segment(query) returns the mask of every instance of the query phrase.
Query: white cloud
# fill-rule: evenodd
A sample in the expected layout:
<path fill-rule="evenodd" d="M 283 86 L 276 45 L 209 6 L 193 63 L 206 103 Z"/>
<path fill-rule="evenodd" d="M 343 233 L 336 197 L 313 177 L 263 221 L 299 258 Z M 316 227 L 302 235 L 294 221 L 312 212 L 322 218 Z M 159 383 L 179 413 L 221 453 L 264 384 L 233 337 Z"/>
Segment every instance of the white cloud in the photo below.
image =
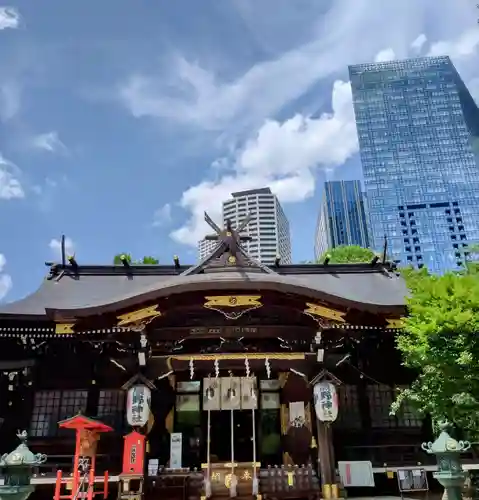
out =
<path fill-rule="evenodd" d="M 0 152 L 0 199 L 4 199 L 7 200 L 17 198 L 25 198 L 25 193 L 20 181 L 18 178 L 20 174 L 18 167 L 13 163 L 4 158 Z"/>
<path fill-rule="evenodd" d="M 21 102 L 21 85 L 17 82 L 8 80 L 6 81 L 0 82 L 0 120 L 5 122 L 15 117 L 20 110 Z"/>
<path fill-rule="evenodd" d="M 193 54 L 171 56 L 151 72 L 134 74 L 119 87 L 119 99 L 134 117 L 156 117 L 164 122 L 183 126 L 182 130 L 206 131 L 229 144 L 241 145 L 227 161 L 222 150 L 206 176 L 206 180 L 186 190 L 179 203 L 190 214 L 187 222 L 171 234 L 175 240 L 195 245 L 207 230 L 203 221 L 203 209 L 220 218 L 221 201 L 228 198 L 232 191 L 269 186 L 285 201 L 299 201 L 311 195 L 315 187 L 315 172 L 319 169 L 330 169 L 339 166 L 358 150 L 348 85 L 343 81 L 349 64 L 407 58 L 422 52 L 428 42 L 433 50 L 445 50 L 466 62 L 458 69 L 468 82 L 479 75 L 478 59 L 470 58 L 476 49 L 479 32 L 475 22 L 476 6 L 453 0 L 405 0 L 401 2 L 385 2 L 381 0 L 333 0 L 329 9 L 319 8 L 317 0 L 305 0 L 304 4 L 314 7 L 308 13 L 311 20 L 289 27 L 310 34 L 299 45 L 286 47 L 279 41 L 277 47 L 268 46 L 269 60 L 260 60 L 242 72 L 231 73 L 232 64 L 218 64 L 220 70 L 215 71 L 214 61 L 205 64 Z M 333 94 L 333 114 L 314 118 L 319 106 L 324 104 L 324 94 L 318 88 L 318 82 L 325 88 L 334 80 L 343 79 L 336 83 Z M 316 96 L 305 103 L 301 113 L 287 119 L 278 120 L 278 115 L 289 109 L 305 94 Z M 253 26 L 248 25 L 253 38 L 262 37 Z M 275 35 L 281 40 L 282 29 Z"/>
<path fill-rule="evenodd" d="M 7 261 L 4 255 L 0 252 L 0 301 L 5 297 L 11 288 L 13 283 L 10 275 L 3 272 Z"/>
<path fill-rule="evenodd" d="M 52 250 L 56 258 L 62 258 L 61 251 L 61 240 L 54 238 L 49 243 L 50 250 Z M 65 245 L 66 257 L 70 256 L 74 254 L 75 245 L 71 238 L 65 236 Z"/>
<path fill-rule="evenodd" d="M 473 55 L 477 50 L 479 46 L 479 30 L 476 24 L 470 29 L 466 30 L 456 37 L 449 40 L 443 40 L 432 44 L 427 55 L 432 56 L 439 56 L 448 55 L 454 60 L 459 59 Z"/>
<path fill-rule="evenodd" d="M 165 204 L 165 205 L 154 212 L 153 219 L 153 226 L 162 226 L 167 224 L 171 222 L 172 216 L 172 211 L 170 202 Z"/>
<path fill-rule="evenodd" d="M 67 152 L 67 148 L 63 142 L 59 138 L 58 132 L 54 131 L 51 131 L 46 133 L 40 134 L 34 137 L 32 141 L 32 146 L 37 149 L 38 149 L 52 153 Z"/>
<path fill-rule="evenodd" d="M 315 183 L 315 172 L 317 168 L 328 169 L 340 165 L 356 152 L 358 147 L 351 97 L 350 84 L 337 80 L 332 87 L 332 113 L 325 113 L 316 119 L 298 114 L 283 123 L 269 119 L 259 130 L 255 138 L 248 141 L 242 150 L 237 153 L 233 166 L 234 172 L 221 178 L 218 182 L 205 181 L 183 193 L 180 205 L 193 214 L 184 226 L 172 232 L 172 237 L 179 242 L 195 246 L 208 230 L 203 218 L 205 209 L 212 217 L 219 218 L 221 213 L 221 203 L 230 197 L 231 192 L 269 186 L 282 202 L 294 202 L 303 200 L 314 193 Z"/>
<path fill-rule="evenodd" d="M 419 53 L 427 42 L 427 38 L 425 34 L 421 33 L 411 44 L 411 49 Z"/>
<path fill-rule="evenodd" d="M 386 62 L 391 61 L 396 59 L 395 51 L 391 48 L 386 48 L 388 49 L 381 50 L 375 57 L 374 61 L 377 62 Z"/>
<path fill-rule="evenodd" d="M 15 29 L 19 27 L 20 21 L 20 14 L 15 8 L 11 7 L 0 7 L 0 30 L 9 29 Z"/>
<path fill-rule="evenodd" d="M 398 58 L 404 56 L 409 49 L 410 43 L 422 32 L 434 9 L 441 9 L 446 16 L 452 11 L 443 5 L 447 0 L 440 1 L 440 7 L 435 0 L 423 0 L 415 3 L 411 11 L 412 0 L 401 2 L 385 2 L 381 0 L 335 0 L 325 15 L 323 8 L 317 8 L 317 17 L 312 16 L 311 23 L 319 25 L 313 38 L 304 44 L 281 53 L 270 60 L 258 62 L 242 74 L 223 78 L 203 66 L 195 59 L 177 55 L 170 57 L 156 73 L 134 75 L 120 86 L 119 99 L 135 117 L 151 116 L 205 130 L 213 130 L 227 133 L 259 127 L 264 120 L 273 116 L 287 104 L 298 98 L 320 80 L 346 70 L 348 64 L 371 61 L 376 53 L 385 47 L 392 47 Z M 457 8 L 452 17 L 457 17 L 464 12 L 465 8 Z"/>

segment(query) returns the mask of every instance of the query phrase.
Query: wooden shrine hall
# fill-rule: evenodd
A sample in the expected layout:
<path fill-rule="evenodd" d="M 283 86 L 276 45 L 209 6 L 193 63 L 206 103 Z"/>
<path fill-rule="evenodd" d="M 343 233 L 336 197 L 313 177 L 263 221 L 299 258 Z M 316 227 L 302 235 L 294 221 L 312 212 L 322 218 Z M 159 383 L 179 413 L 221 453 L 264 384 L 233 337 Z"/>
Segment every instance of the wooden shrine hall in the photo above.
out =
<path fill-rule="evenodd" d="M 73 256 L 49 267 L 49 272 L 37 291 L 23 299 L 0 307 L 0 443 L 6 452 L 12 444 L 17 428 L 28 429 L 30 449 L 49 455 L 47 462 L 37 475 L 46 485 L 34 493 L 51 495 L 58 469 L 66 477 L 73 468 L 74 435 L 57 424 L 79 414 L 96 419 L 113 431 L 103 433 L 96 451 L 96 469 L 100 482 L 106 469 L 112 488 L 123 481 L 118 498 L 165 495 L 172 498 L 217 498 L 221 497 L 294 498 L 338 496 L 343 486 L 372 486 L 345 482 L 341 464 L 357 461 L 370 461 L 373 473 L 385 466 L 399 467 L 426 459 L 418 446 L 428 437 L 428 428 L 408 407 L 394 417 L 388 411 L 398 387 L 409 385 L 412 375 L 402 368 L 393 340 L 405 311 L 406 284 L 386 262 L 343 265 L 321 264 L 282 265 L 280 259 L 270 268 L 252 260 L 241 245 L 248 219 L 237 228 L 220 228 L 206 216 L 215 233 L 216 250 L 196 266 L 183 266 L 176 257 L 171 265 L 132 265 L 125 259 L 122 265 L 84 265 Z M 141 457 L 140 467 L 125 470 L 126 438 L 132 431 L 141 436 L 142 445 L 128 456 Z M 134 469 L 143 486 L 134 493 L 125 477 Z"/>

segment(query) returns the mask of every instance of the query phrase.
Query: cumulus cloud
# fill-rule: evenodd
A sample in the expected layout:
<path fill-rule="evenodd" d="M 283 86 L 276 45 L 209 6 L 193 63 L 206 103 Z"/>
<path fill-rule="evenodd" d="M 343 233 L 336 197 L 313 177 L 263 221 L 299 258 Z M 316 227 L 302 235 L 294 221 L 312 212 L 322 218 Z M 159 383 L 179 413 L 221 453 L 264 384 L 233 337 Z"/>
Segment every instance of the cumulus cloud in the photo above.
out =
<path fill-rule="evenodd" d="M 301 96 L 320 80 L 345 71 L 348 64 L 372 61 L 375 55 L 385 47 L 392 47 L 398 58 L 406 55 L 412 42 L 439 8 L 449 23 L 463 16 L 468 8 L 449 5 L 447 1 L 423 0 L 412 5 L 412 0 L 401 2 L 385 2 L 381 0 L 335 0 L 327 11 L 317 2 L 310 1 L 318 7 L 311 14 L 310 27 L 317 24 L 313 37 L 306 43 L 278 53 L 269 60 L 258 62 L 241 74 L 221 75 L 202 65 L 194 58 L 176 54 L 166 59 L 156 72 L 135 74 L 119 85 L 119 100 L 136 117 L 156 117 L 200 129 L 228 134 L 259 127 L 265 119 L 272 117 L 286 105 Z"/>
<path fill-rule="evenodd" d="M 8 200 L 18 198 L 25 198 L 25 192 L 19 179 L 20 171 L 14 163 L 8 160 L 0 154 L 0 199 Z"/>
<path fill-rule="evenodd" d="M 425 34 L 421 33 L 411 44 L 411 49 L 419 53 L 427 42 L 427 38 Z"/>
<path fill-rule="evenodd" d="M 269 60 L 262 59 L 241 72 L 216 71 L 191 53 L 171 56 L 150 72 L 137 72 L 119 86 L 118 99 L 134 117 L 154 117 L 170 124 L 180 124 L 183 130 L 206 131 L 210 134 L 229 139 L 226 144 L 240 145 L 237 151 L 225 159 L 224 151 L 212 165 L 203 182 L 186 190 L 179 203 L 189 215 L 187 223 L 170 234 L 175 240 L 193 245 L 204 236 L 203 209 L 219 218 L 222 200 L 227 199 L 232 191 L 268 186 L 284 201 L 299 201 L 311 195 L 315 187 L 315 175 L 319 169 L 331 169 L 339 166 L 358 150 L 349 86 L 343 79 L 349 64 L 400 59 L 424 53 L 426 44 L 431 54 L 439 53 L 467 60 L 471 75 L 459 65 L 460 74 L 466 74 L 466 83 L 479 76 L 477 61 L 466 59 L 476 51 L 479 30 L 471 20 L 476 13 L 475 5 L 446 0 L 406 0 L 402 2 L 385 2 L 381 0 L 334 0 L 327 10 L 315 0 L 305 0 L 310 21 L 301 25 L 302 32 L 310 35 L 295 45 L 268 50 Z M 280 119 L 286 109 L 291 109 L 300 97 L 315 93 L 320 81 L 322 88 L 328 88 L 334 80 L 332 113 L 316 117 L 318 102 L 324 94 L 308 100 L 299 114 Z M 249 28 L 253 37 L 262 37 L 252 24 Z M 277 39 L 281 40 L 285 29 L 277 31 Z"/>
<path fill-rule="evenodd" d="M 32 139 L 32 146 L 37 149 L 52 153 L 56 153 L 67 152 L 67 148 L 64 143 L 60 140 L 58 132 L 54 131 L 51 131 L 46 133 L 40 134 L 36 136 Z"/>
<path fill-rule="evenodd" d="M 172 209 L 170 203 L 167 203 L 155 211 L 153 217 L 153 226 L 162 226 L 170 223 L 172 219 Z"/>
<path fill-rule="evenodd" d="M 7 262 L 5 256 L 0 252 L 0 301 L 5 297 L 11 288 L 13 283 L 10 275 L 4 272 L 4 268 Z"/>
<path fill-rule="evenodd" d="M 15 29 L 19 27 L 20 21 L 20 16 L 19 11 L 12 7 L 6 7 L 2 6 L 4 7 L 0 7 L 0 30 L 9 29 Z"/>
<path fill-rule="evenodd" d="M 322 114 L 318 119 L 298 114 L 282 123 L 274 120 L 268 120 L 237 154 L 233 162 L 233 173 L 223 177 L 217 182 L 205 181 L 183 193 L 180 205 L 192 214 L 184 226 L 172 232 L 172 237 L 177 241 L 194 246 L 207 232 L 202 213 L 207 210 L 213 217 L 220 217 L 222 201 L 230 197 L 231 192 L 236 191 L 269 186 L 282 202 L 294 202 L 303 200 L 313 194 L 315 186 L 315 174 L 317 169 L 333 168 L 343 163 L 357 151 L 358 146 L 352 105 L 350 84 L 342 81 L 335 81 L 332 91 L 332 112 Z"/>
<path fill-rule="evenodd" d="M 386 48 L 388 49 L 381 50 L 375 57 L 374 61 L 377 62 L 386 62 L 391 61 L 396 59 L 395 51 L 391 48 Z"/>
<path fill-rule="evenodd" d="M 443 40 L 432 44 L 427 55 L 432 56 L 438 56 L 449 55 L 453 60 L 460 59 L 473 55 L 477 50 L 479 46 L 479 30 L 477 26 L 474 26 L 470 29 L 466 30 L 450 40 Z"/>
<path fill-rule="evenodd" d="M 61 250 L 61 240 L 54 238 L 49 242 L 49 246 L 53 253 L 55 257 L 59 259 L 62 257 Z M 70 237 L 65 237 L 65 249 L 67 257 L 74 254 L 75 246 L 73 241 Z"/>

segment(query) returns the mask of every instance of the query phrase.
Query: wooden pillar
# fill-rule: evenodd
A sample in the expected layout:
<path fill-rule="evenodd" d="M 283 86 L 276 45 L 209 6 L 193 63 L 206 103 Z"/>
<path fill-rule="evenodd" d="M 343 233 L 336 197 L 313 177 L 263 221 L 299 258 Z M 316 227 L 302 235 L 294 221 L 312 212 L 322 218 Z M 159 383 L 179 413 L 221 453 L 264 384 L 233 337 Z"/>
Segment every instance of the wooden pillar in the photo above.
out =
<path fill-rule="evenodd" d="M 333 450 L 332 431 L 330 423 L 317 420 L 318 440 L 318 456 L 323 496 L 325 499 L 338 497 L 331 490 L 337 490 L 337 488 L 333 488 L 336 482 L 334 453 Z"/>

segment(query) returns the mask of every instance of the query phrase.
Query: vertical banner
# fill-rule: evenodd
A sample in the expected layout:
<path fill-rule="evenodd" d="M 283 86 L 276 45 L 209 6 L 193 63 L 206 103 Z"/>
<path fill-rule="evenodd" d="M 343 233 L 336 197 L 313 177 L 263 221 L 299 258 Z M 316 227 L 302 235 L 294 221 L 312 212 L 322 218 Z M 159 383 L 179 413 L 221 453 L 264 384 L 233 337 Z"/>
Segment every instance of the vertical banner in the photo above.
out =
<path fill-rule="evenodd" d="M 305 406 L 304 401 L 300 401 L 296 402 L 289 402 L 289 425 L 293 427 L 301 427 L 306 424 L 305 411 Z"/>
<path fill-rule="evenodd" d="M 174 469 L 178 469 L 182 467 L 182 433 L 171 433 L 170 438 L 170 468 Z"/>
<path fill-rule="evenodd" d="M 240 409 L 241 405 L 241 379 L 238 377 L 222 377 L 221 380 L 221 410 L 231 410 Z"/>
<path fill-rule="evenodd" d="M 241 409 L 248 410 L 257 409 L 258 405 L 257 381 L 256 377 L 241 377 Z"/>
<path fill-rule="evenodd" d="M 221 395 L 220 378 L 205 378 L 203 381 L 203 411 L 216 411 L 221 409 Z"/>

